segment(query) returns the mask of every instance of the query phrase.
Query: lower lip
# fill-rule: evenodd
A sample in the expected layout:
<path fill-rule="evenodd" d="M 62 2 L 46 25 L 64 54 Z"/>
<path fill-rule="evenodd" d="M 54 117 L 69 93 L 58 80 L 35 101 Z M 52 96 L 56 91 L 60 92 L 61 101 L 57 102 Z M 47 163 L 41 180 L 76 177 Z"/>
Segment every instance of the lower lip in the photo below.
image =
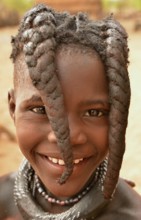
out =
<path fill-rule="evenodd" d="M 49 170 L 47 171 L 52 173 L 61 175 L 63 172 L 65 168 L 65 165 L 60 165 L 56 163 L 54 163 L 47 158 L 49 157 L 39 154 L 38 155 L 41 161 L 40 160 L 40 164 L 43 164 L 41 165 L 48 169 Z M 74 164 L 73 173 L 73 174 L 78 175 L 80 171 L 81 173 L 83 169 L 86 164 L 90 158 L 86 158 L 88 159 L 84 159 L 84 160 L 79 162 L 78 164 Z M 42 168 L 43 170 L 43 167 Z"/>

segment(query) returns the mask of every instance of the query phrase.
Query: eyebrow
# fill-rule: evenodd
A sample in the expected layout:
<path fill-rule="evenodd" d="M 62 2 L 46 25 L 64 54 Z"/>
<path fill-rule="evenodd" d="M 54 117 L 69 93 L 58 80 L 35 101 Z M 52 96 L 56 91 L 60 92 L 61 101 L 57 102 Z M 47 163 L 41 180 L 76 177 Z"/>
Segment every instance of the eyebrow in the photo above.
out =
<path fill-rule="evenodd" d="M 109 100 L 103 99 L 96 99 L 94 100 L 85 100 L 79 103 L 79 106 L 82 107 L 96 105 L 102 105 L 104 108 L 104 106 L 108 107 L 106 106 L 110 107 L 110 103 Z M 36 95 L 33 95 L 32 97 L 24 101 L 27 103 L 29 102 L 30 103 L 34 102 L 38 103 L 36 102 L 40 103 L 44 103 L 43 102 L 40 96 Z"/>
<path fill-rule="evenodd" d="M 36 95 L 33 95 L 32 97 L 24 101 L 29 102 L 39 102 L 42 103 L 40 102 L 44 103 L 43 102 L 40 96 Z"/>
<path fill-rule="evenodd" d="M 95 105 L 101 105 L 110 107 L 110 103 L 109 100 L 103 99 L 97 99 L 93 100 L 85 100 L 81 102 L 80 101 L 80 105 L 79 103 L 80 107 L 88 106 Z"/>

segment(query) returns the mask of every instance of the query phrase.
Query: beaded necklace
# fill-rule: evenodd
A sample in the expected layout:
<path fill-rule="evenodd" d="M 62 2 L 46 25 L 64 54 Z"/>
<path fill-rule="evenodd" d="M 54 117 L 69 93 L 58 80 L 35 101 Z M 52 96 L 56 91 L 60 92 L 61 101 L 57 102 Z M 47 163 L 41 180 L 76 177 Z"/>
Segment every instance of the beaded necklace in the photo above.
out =
<path fill-rule="evenodd" d="M 106 175 L 107 167 L 107 157 L 104 162 L 97 168 L 94 174 L 94 176 L 92 180 L 80 193 L 73 197 L 69 198 L 65 200 L 60 200 L 57 198 L 50 196 L 47 192 L 42 185 L 41 181 L 40 180 L 36 174 L 34 174 L 33 181 L 34 188 L 33 193 L 33 197 L 35 193 L 35 189 L 37 189 L 38 193 L 47 201 L 50 203 L 52 203 L 57 204 L 62 206 L 66 205 L 70 205 L 76 203 L 84 197 L 94 185 L 98 180 L 101 187 L 102 188 L 105 175 Z"/>
<path fill-rule="evenodd" d="M 74 197 L 69 198 L 65 200 L 60 200 L 54 197 L 52 197 L 48 194 L 47 193 L 42 186 L 42 185 L 37 175 L 35 174 L 34 178 L 35 184 L 35 188 L 37 188 L 37 190 L 42 197 L 44 197 L 44 199 L 51 203 L 57 204 L 60 205 L 68 205 L 76 203 L 84 196 L 87 194 L 92 187 L 96 181 L 97 179 L 97 175 L 99 174 L 95 174 L 93 181 L 87 186 L 86 187 L 86 188 Z"/>
<path fill-rule="evenodd" d="M 100 213 L 104 206 L 106 206 L 109 201 L 104 199 L 101 190 L 102 192 L 103 186 L 103 181 L 104 181 L 107 168 L 107 159 L 105 159 L 96 170 L 98 174 L 97 179 L 97 180 L 93 185 L 89 191 L 77 202 L 70 208 L 64 212 L 57 214 L 53 214 L 48 212 L 44 212 L 38 204 L 34 199 L 33 192 L 34 185 L 35 185 L 33 180 L 35 175 L 34 171 L 30 165 L 27 160 L 24 160 L 20 167 L 15 181 L 14 192 L 14 197 L 15 203 L 24 219 L 33 220 L 64 220 L 73 219 L 78 220 L 82 219 L 84 220 L 87 215 L 93 211 L 92 215 L 94 219 L 96 217 L 97 217 L 99 213 Z"/>

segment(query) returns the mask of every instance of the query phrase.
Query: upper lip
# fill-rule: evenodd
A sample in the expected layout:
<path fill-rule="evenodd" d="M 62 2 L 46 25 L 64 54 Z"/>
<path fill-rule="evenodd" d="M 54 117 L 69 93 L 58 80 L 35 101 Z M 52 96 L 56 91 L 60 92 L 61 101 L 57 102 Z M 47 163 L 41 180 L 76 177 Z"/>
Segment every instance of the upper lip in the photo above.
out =
<path fill-rule="evenodd" d="M 61 153 L 53 153 L 55 152 L 51 153 L 39 153 L 38 151 L 38 155 L 39 154 L 42 156 L 44 156 L 57 159 L 59 160 L 63 160 L 63 157 L 59 154 Z M 79 154 L 73 154 L 73 160 L 78 160 L 91 157 L 91 156 L 86 155 L 88 156 L 84 155 L 86 156 L 83 155 L 79 155 L 81 154 L 77 155 Z"/>

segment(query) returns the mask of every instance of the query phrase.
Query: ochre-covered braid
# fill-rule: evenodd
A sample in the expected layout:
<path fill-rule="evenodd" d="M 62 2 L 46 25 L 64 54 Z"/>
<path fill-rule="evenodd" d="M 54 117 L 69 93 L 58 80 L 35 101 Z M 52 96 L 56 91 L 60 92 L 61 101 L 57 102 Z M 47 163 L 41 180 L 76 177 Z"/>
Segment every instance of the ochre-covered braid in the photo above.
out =
<path fill-rule="evenodd" d="M 70 145 L 68 121 L 66 115 L 64 107 L 63 95 L 61 89 L 60 83 L 57 77 L 55 63 L 54 61 L 55 57 L 55 50 L 56 46 L 55 37 L 55 28 L 56 22 L 52 11 L 44 6 L 40 5 L 37 9 L 30 12 L 24 19 L 22 25 L 22 34 L 21 41 L 23 44 L 23 50 L 25 54 L 25 59 L 27 64 L 29 68 L 29 72 L 34 86 L 38 89 L 40 93 L 45 106 L 46 111 L 51 125 L 56 136 L 58 141 L 58 146 L 60 147 L 66 167 L 66 169 L 62 175 L 59 181 L 60 183 L 64 183 L 71 173 L 73 169 L 73 159 L 72 150 Z"/>
<path fill-rule="evenodd" d="M 111 198 L 118 180 L 119 173 L 125 148 L 125 137 L 130 99 L 130 88 L 127 68 L 128 60 L 127 34 L 120 24 L 111 17 L 96 21 L 89 20 L 85 14 L 80 13 L 76 16 L 65 13 L 59 13 L 54 11 L 43 5 L 38 5 L 27 14 L 24 18 L 16 38 L 13 38 L 13 45 L 12 58 L 15 61 L 18 54 L 24 50 L 31 77 L 33 83 L 40 92 L 43 100 L 45 104 L 47 113 L 52 127 L 56 135 L 66 166 L 66 170 L 61 179 L 60 182 L 65 182 L 67 178 L 71 173 L 73 168 L 72 161 L 72 154 L 69 139 L 69 127 L 64 107 L 63 97 L 59 81 L 57 77 L 55 63 L 54 65 L 55 54 L 56 50 L 62 45 L 78 45 L 84 49 L 82 51 L 87 53 L 88 49 L 96 51 L 98 55 L 102 60 L 105 68 L 109 85 L 109 96 L 111 107 L 109 117 L 109 156 L 108 169 L 105 181 L 104 194 L 104 198 Z"/>
<path fill-rule="evenodd" d="M 123 156 L 125 149 L 125 133 L 127 125 L 127 120 L 128 110 L 130 102 L 130 87 L 127 69 L 128 58 L 127 56 L 128 52 L 127 43 L 127 36 L 124 30 L 119 23 L 110 18 L 106 21 L 107 23 L 107 36 L 106 40 L 107 44 L 106 51 L 106 62 L 105 62 L 107 69 L 107 74 L 109 81 L 109 94 L 111 106 L 109 118 L 110 127 L 109 130 L 109 153 L 108 166 L 104 190 L 105 198 L 110 198 L 111 195 L 115 188 L 115 184 L 117 183 L 122 162 Z"/>

